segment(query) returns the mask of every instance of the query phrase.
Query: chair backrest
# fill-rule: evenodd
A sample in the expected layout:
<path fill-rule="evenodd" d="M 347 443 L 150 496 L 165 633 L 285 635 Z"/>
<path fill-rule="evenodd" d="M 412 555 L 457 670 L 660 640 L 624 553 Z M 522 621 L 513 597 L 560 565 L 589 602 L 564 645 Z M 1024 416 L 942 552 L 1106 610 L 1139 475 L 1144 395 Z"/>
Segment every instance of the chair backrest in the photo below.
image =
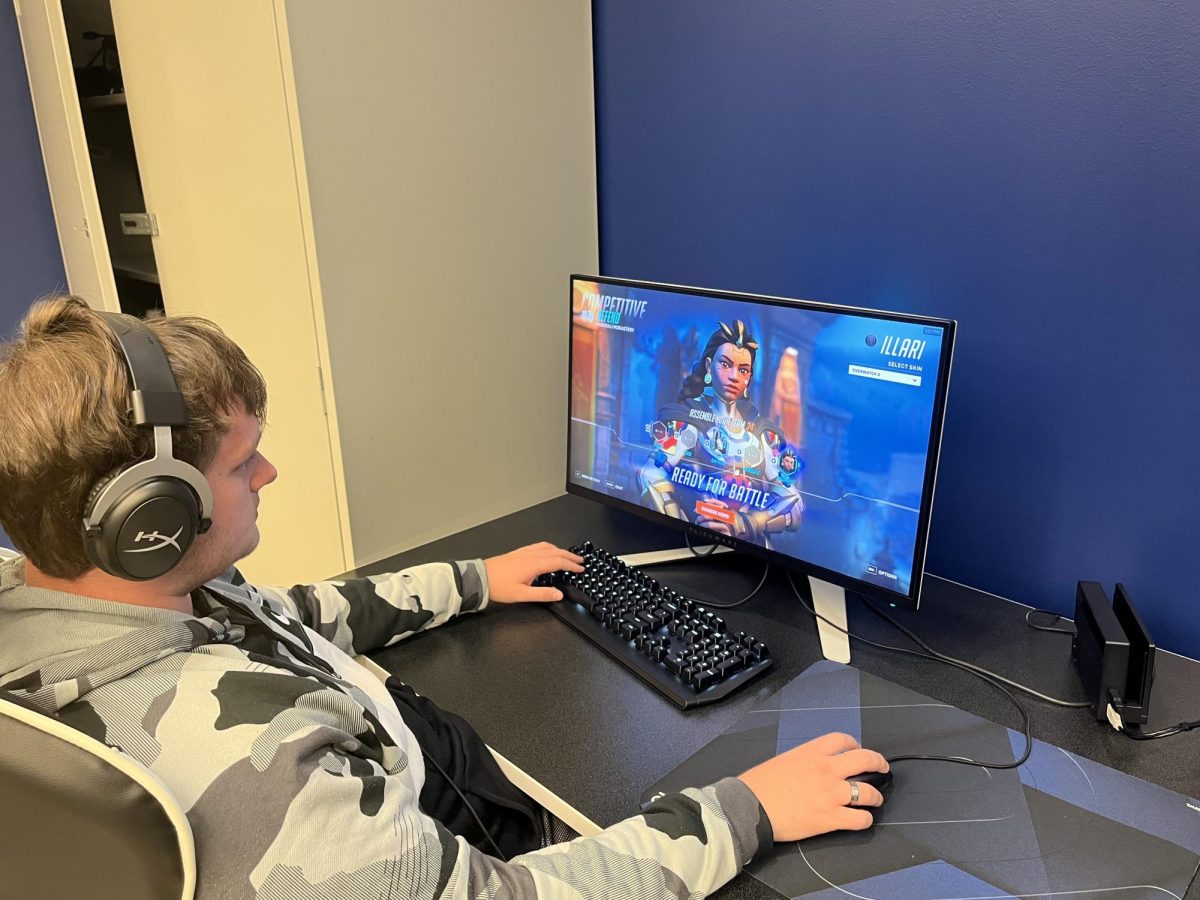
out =
<path fill-rule="evenodd" d="M 75 897 L 93 900 L 192 900 L 197 880 L 193 835 L 181 806 L 162 781 L 133 759 L 39 711 L 14 695 L 0 690 L 0 896 L 34 900 Z"/>

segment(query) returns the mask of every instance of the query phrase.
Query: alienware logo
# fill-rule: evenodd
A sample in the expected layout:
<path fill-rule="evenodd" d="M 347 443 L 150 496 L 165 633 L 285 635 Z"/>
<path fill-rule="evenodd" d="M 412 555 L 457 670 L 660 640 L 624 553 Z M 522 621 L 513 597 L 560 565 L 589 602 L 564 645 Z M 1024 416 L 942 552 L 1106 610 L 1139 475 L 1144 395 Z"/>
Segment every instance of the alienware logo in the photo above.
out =
<path fill-rule="evenodd" d="M 174 547 L 178 553 L 182 551 L 177 539 L 183 531 L 183 525 L 174 535 L 169 537 L 162 534 L 156 530 L 148 533 L 139 531 L 134 539 L 134 544 L 144 540 L 149 541 L 157 540 L 160 542 L 148 547 L 122 550 L 127 553 L 142 553 L 154 551 L 170 545 Z"/>

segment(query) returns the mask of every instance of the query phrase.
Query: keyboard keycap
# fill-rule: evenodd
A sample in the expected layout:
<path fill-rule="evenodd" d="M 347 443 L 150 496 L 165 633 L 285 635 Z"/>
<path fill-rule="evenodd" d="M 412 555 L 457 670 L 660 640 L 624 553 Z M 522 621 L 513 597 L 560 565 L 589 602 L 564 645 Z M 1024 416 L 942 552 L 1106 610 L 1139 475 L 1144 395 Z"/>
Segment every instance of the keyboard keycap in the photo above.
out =
<path fill-rule="evenodd" d="M 742 666 L 742 661 L 735 657 L 725 660 L 719 663 L 716 668 L 719 675 L 722 680 L 741 670 Z"/>

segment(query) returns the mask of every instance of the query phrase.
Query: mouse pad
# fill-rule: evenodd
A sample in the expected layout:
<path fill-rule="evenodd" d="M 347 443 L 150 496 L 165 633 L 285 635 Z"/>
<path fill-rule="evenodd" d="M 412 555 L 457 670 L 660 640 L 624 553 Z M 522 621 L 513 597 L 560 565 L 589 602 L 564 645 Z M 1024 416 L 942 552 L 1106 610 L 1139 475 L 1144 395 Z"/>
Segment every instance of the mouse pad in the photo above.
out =
<path fill-rule="evenodd" d="M 1200 888 L 1200 802 L 1035 740 L 1030 759 L 1018 770 L 995 770 L 931 761 L 896 762 L 893 784 L 873 828 L 864 832 L 840 832 L 779 846 L 747 867 L 751 875 L 787 897 L 820 900 L 929 900 L 1051 897 L 1090 900 L 1191 899 Z M 842 730 L 885 755 L 933 754 L 1011 763 L 1024 751 L 1024 735 L 848 666 L 821 660 L 645 792 L 643 800 L 688 786 L 711 783 L 824 733 Z"/>

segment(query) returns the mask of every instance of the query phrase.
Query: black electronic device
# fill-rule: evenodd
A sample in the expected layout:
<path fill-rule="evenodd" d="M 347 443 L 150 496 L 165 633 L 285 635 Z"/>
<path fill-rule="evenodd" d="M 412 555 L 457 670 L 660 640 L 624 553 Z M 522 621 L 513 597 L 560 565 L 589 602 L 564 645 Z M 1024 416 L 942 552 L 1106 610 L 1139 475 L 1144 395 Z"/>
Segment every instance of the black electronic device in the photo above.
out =
<path fill-rule="evenodd" d="M 100 316 L 115 337 L 130 377 L 130 414 L 136 427 L 150 429 L 153 437 L 153 456 L 110 471 L 95 484 L 86 500 L 82 525 L 85 549 L 91 562 L 110 575 L 133 581 L 149 580 L 167 573 L 180 562 L 197 534 L 205 532 L 211 524 L 213 502 L 210 486 L 201 471 L 173 456 L 172 427 L 187 425 L 187 411 L 168 359 L 155 334 L 133 316 L 101 312 Z"/>
<path fill-rule="evenodd" d="M 873 771 L 865 772 L 847 779 L 848 781 L 868 784 L 875 788 L 886 797 L 888 795 L 893 784 L 893 775 L 890 770 L 886 772 L 879 772 Z"/>
<path fill-rule="evenodd" d="M 1147 722 L 1154 667 L 1154 645 L 1123 585 L 1117 584 L 1115 605 L 1110 603 L 1102 585 L 1093 581 L 1079 581 L 1077 587 L 1075 615 L 1076 633 L 1072 641 L 1072 654 L 1098 721 L 1108 721 L 1117 729 Z"/>
<path fill-rule="evenodd" d="M 1129 644 L 1126 683 L 1118 711 L 1125 725 L 1141 725 L 1148 721 L 1149 704 L 1155 669 L 1155 646 L 1124 585 L 1117 583 L 1114 594 L 1113 610 L 1126 635 Z"/>
<path fill-rule="evenodd" d="M 773 665 L 767 645 L 752 636 L 731 630 L 717 612 L 667 587 L 608 552 L 588 542 L 570 549 L 584 558 L 584 573 L 557 572 L 540 578 L 536 584 L 558 586 L 565 594 L 562 602 L 548 605 L 551 611 L 660 693 L 683 709 L 718 701 L 769 669 Z"/>
<path fill-rule="evenodd" d="M 912 609 L 919 603 L 956 324 L 951 320 L 794 299 L 577 274 L 571 278 L 567 491 L 623 509 L 687 533 L 698 542 L 719 544 L 781 564 L 839 591 L 847 590 Z"/>
<path fill-rule="evenodd" d="M 825 657 L 849 663 L 845 590 L 910 609 L 919 606 L 956 325 L 953 320 L 771 296 L 596 276 L 572 275 L 570 282 L 570 345 L 566 490 L 685 532 L 690 538 L 755 555 L 806 575 Z"/>

